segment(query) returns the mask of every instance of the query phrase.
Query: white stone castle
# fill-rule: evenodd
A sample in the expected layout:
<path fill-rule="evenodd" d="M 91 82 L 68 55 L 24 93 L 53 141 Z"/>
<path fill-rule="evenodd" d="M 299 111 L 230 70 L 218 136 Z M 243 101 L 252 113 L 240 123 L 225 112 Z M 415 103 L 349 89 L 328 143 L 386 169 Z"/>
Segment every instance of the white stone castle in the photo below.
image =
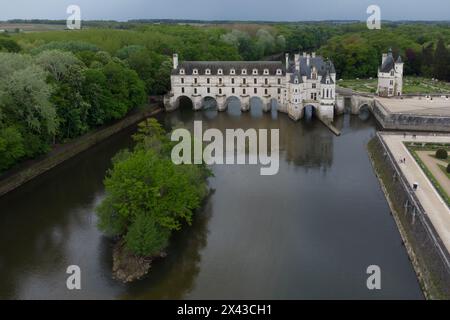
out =
<path fill-rule="evenodd" d="M 316 112 L 317 116 L 324 120 L 333 120 L 336 103 L 336 73 L 333 63 L 314 53 L 310 54 L 294 54 L 294 60 L 291 60 L 289 54 L 285 54 L 285 63 L 270 61 L 187 61 L 179 63 L 177 54 L 173 54 L 173 68 L 171 78 L 171 90 L 164 100 L 166 110 L 170 111 L 178 108 L 181 97 L 185 96 L 191 99 L 194 109 L 198 110 L 202 108 L 205 98 L 210 97 L 215 98 L 219 112 L 226 109 L 232 96 L 240 100 L 242 112 L 250 109 L 250 99 L 256 97 L 262 101 L 264 111 L 269 111 L 275 104 L 278 111 L 287 112 L 292 119 L 297 120 L 303 117 L 307 106 Z"/>
<path fill-rule="evenodd" d="M 400 55 L 395 62 L 391 49 L 387 53 L 382 55 L 382 63 L 378 70 L 378 85 L 377 92 L 379 96 L 386 97 L 401 96 L 403 87 L 403 63 Z"/>

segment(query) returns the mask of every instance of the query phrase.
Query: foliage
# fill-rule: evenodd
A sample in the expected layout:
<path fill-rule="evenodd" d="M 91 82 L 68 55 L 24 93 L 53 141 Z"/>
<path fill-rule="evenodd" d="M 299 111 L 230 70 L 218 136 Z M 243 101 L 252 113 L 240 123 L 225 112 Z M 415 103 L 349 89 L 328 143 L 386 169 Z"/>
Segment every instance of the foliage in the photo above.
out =
<path fill-rule="evenodd" d="M 30 65 L 11 73 L 6 73 L 0 76 L 0 110 L 1 118 L 0 127 L 8 127 L 13 126 L 19 130 L 22 136 L 24 143 L 24 147 L 26 156 L 31 157 L 47 151 L 49 139 L 56 133 L 58 122 L 54 106 L 49 101 L 52 90 L 51 86 L 46 83 L 46 74 L 44 70 L 36 65 Z M 17 59 L 14 56 L 12 60 Z"/>
<path fill-rule="evenodd" d="M 126 66 L 124 62 L 115 60 L 107 53 L 100 51 L 83 51 L 77 53 L 93 66 L 88 68 L 79 57 L 71 52 L 52 49 L 41 52 L 34 56 L 25 54 L 0 52 L 0 111 L 1 153 L 0 173 L 25 158 L 31 158 L 48 151 L 52 143 L 61 142 L 77 137 L 98 126 L 123 116 L 134 107 L 142 105 L 146 98 L 144 84 L 135 72 Z"/>
<path fill-rule="evenodd" d="M 25 155 L 24 143 L 23 138 L 21 134 L 17 128 L 10 127 L 0 129 L 0 171 L 4 170 L 10 167 L 19 160 Z"/>
<path fill-rule="evenodd" d="M 1 37 L 0 38 L 0 51 L 13 52 L 19 52 L 21 49 L 20 45 L 15 41 L 12 39 L 8 37 L 3 37 L 5 36 Z"/>
<path fill-rule="evenodd" d="M 110 235 L 118 235 L 124 237 L 126 247 L 136 254 L 146 256 L 155 254 L 167 245 L 167 240 L 172 230 L 179 230 L 184 223 L 191 224 L 194 210 L 198 208 L 207 193 L 206 179 L 210 173 L 203 165 L 174 165 L 169 156 L 171 143 L 161 126 L 155 119 L 140 123 L 138 132 L 134 137 L 136 144 L 134 151 L 125 151 L 118 154 L 114 159 L 113 168 L 109 171 L 105 180 L 106 198 L 97 209 L 100 230 Z"/>
<path fill-rule="evenodd" d="M 449 173 L 450 173 L 450 163 L 449 163 L 446 168 L 446 172 Z"/>
<path fill-rule="evenodd" d="M 435 154 L 436 158 L 441 159 L 446 159 L 448 158 L 448 154 L 447 150 L 440 148 L 442 149 L 438 149 Z"/>
<path fill-rule="evenodd" d="M 135 221 L 131 223 L 131 224 L 125 237 L 125 245 L 130 251 L 138 255 L 143 256 L 151 254 L 155 254 L 163 250 L 168 245 L 170 234 L 169 230 L 160 226 L 150 215 L 143 214 L 136 217 Z"/>

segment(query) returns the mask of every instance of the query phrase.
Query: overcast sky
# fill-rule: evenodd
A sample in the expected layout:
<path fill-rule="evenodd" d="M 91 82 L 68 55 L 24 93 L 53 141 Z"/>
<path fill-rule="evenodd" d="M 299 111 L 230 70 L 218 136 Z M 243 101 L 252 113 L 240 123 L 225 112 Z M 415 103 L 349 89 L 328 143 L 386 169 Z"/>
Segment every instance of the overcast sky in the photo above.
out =
<path fill-rule="evenodd" d="M 131 19 L 157 18 L 215 20 L 259 20 L 282 21 L 317 20 L 367 20 L 366 8 L 373 3 L 381 7 L 381 19 L 392 20 L 450 20 L 450 0 L 428 0 L 424 1 L 416 0 L 68 0 L 0 0 L 0 20 L 19 18 L 26 19 L 36 18 L 43 19 L 67 19 L 66 9 L 68 5 L 75 4 L 80 6 L 82 14 L 82 19 L 90 20 L 97 19 L 126 20 Z"/>

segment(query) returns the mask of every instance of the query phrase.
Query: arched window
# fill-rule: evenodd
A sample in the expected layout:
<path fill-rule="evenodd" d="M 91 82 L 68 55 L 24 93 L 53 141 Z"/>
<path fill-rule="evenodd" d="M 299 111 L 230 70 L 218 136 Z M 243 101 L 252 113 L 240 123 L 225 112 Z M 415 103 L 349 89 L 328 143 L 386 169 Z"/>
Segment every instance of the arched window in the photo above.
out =
<path fill-rule="evenodd" d="M 198 74 L 198 69 L 193 69 L 193 74 L 196 75 Z"/>
<path fill-rule="evenodd" d="M 223 70 L 222 69 L 218 69 L 218 74 L 221 75 L 223 74 Z"/>
<path fill-rule="evenodd" d="M 180 74 L 184 75 L 185 73 L 185 69 L 183 68 L 180 69 Z"/>
<path fill-rule="evenodd" d="M 277 69 L 276 73 L 277 75 L 281 75 L 282 74 L 282 70 L 281 69 Z"/>
<path fill-rule="evenodd" d="M 210 75 L 211 74 L 211 70 L 210 69 L 206 69 L 205 72 L 206 75 Z"/>
<path fill-rule="evenodd" d="M 247 74 L 247 70 L 246 69 L 242 69 L 241 72 L 244 76 L 245 75 Z"/>
<path fill-rule="evenodd" d="M 230 72 L 231 75 L 235 75 L 235 69 L 231 69 Z"/>
<path fill-rule="evenodd" d="M 269 74 L 269 70 L 268 69 L 264 69 L 264 75 L 268 75 Z"/>
<path fill-rule="evenodd" d="M 298 77 L 295 77 L 294 82 L 296 84 L 298 84 Z"/>
<path fill-rule="evenodd" d="M 253 69 L 253 75 L 257 75 L 258 74 L 258 70 L 257 69 Z"/>

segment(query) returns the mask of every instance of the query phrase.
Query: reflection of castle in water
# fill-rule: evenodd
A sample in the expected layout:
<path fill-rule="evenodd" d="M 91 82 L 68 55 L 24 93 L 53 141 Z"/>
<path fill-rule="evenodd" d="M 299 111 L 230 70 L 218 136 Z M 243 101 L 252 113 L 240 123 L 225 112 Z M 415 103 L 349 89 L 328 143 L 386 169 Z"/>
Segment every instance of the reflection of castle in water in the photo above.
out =
<path fill-rule="evenodd" d="M 333 147 L 334 135 L 318 121 L 310 121 L 304 120 L 300 122 L 296 122 L 290 121 L 288 117 L 282 114 L 275 113 L 264 113 L 261 108 L 252 107 L 253 112 L 247 113 L 241 113 L 238 104 L 236 107 L 230 106 L 226 112 L 220 112 L 215 108 L 208 108 L 200 112 L 194 112 L 188 100 L 181 105 L 179 110 L 165 114 L 164 122 L 168 128 L 183 127 L 192 131 L 194 121 L 199 120 L 203 120 L 203 130 L 210 128 L 217 128 L 223 132 L 227 129 L 240 128 L 246 130 L 250 128 L 257 129 L 280 129 L 280 139 L 279 144 L 281 153 L 285 155 L 285 160 L 298 166 L 309 167 L 322 167 L 327 168 L 332 165 L 333 155 Z M 270 140 L 268 148 L 270 149 Z M 293 136 L 297 136 L 294 140 Z"/>

